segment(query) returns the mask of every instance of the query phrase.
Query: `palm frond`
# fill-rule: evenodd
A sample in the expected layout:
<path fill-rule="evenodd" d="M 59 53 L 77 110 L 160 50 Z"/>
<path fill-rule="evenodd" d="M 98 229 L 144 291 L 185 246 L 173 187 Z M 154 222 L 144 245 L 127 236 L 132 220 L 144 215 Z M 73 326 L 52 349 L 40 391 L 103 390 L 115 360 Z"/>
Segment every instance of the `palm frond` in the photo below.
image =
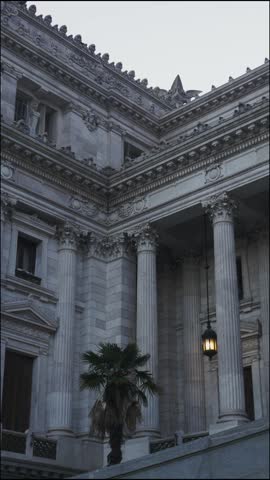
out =
<path fill-rule="evenodd" d="M 137 370 L 136 371 L 136 378 L 138 382 L 139 380 L 139 388 L 141 388 L 145 393 L 145 391 L 153 395 L 161 392 L 160 388 L 155 382 L 152 375 L 149 371 Z"/>
<path fill-rule="evenodd" d="M 80 375 L 80 390 L 82 390 L 87 389 L 100 391 L 100 390 L 105 384 L 105 377 L 97 373 L 91 373 L 85 372 Z"/>

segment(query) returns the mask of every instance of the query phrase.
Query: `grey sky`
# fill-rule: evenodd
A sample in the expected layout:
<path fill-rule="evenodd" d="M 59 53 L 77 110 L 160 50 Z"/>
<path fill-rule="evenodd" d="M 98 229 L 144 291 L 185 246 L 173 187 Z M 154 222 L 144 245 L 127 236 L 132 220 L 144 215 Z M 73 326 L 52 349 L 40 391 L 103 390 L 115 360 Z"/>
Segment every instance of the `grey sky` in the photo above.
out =
<path fill-rule="evenodd" d="M 96 52 L 110 53 L 110 61 L 122 61 L 124 70 L 135 70 L 137 78 L 148 78 L 149 86 L 169 89 L 175 77 L 179 72 L 185 89 L 199 89 L 205 93 L 210 90 L 212 84 L 219 86 L 227 82 L 229 76 L 236 77 L 243 74 L 247 67 L 254 68 L 262 64 L 265 57 L 269 57 L 269 21 L 268 2 L 264 1 L 125 1 L 35 1 L 29 1 L 27 5 L 36 4 L 38 14 L 52 15 L 53 24 L 67 25 L 69 34 L 81 34 L 84 43 L 96 45 Z"/>

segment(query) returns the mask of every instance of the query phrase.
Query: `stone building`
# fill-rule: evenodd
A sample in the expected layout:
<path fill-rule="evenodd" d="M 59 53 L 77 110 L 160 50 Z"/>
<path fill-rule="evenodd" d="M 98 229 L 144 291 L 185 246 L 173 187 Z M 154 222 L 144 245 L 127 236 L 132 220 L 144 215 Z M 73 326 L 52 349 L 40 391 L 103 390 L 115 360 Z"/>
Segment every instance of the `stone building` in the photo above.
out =
<path fill-rule="evenodd" d="M 185 91 L 178 75 L 169 91 L 148 86 L 147 79 L 137 79 L 134 71 L 125 71 L 121 63 L 111 62 L 108 54 L 95 53 L 95 45 L 85 45 L 80 35 L 69 35 L 66 26 L 53 25 L 51 16 L 36 15 L 36 8 L 23 1 L 2 1 L 1 5 L 2 37 L 1 82 L 2 103 L 1 226 L 1 372 L 3 463 L 4 475 L 12 479 L 12 468 L 19 474 L 40 469 L 61 473 L 99 468 L 106 460 L 107 444 L 89 436 L 89 411 L 96 396 L 79 389 L 79 376 L 83 369 L 81 354 L 105 341 L 116 342 L 121 346 L 136 340 L 142 351 L 151 354 L 149 367 L 162 388 L 161 397 L 151 399 L 135 437 L 127 441 L 124 450 L 125 459 L 143 455 L 156 445 L 174 438 L 195 438 L 246 422 L 266 418 L 269 414 L 269 320 L 268 135 L 268 61 L 219 87 L 212 86 L 211 92 Z M 211 361 L 202 354 L 201 336 L 206 327 L 207 309 L 203 221 L 207 212 L 210 320 L 218 338 L 218 353 Z"/>

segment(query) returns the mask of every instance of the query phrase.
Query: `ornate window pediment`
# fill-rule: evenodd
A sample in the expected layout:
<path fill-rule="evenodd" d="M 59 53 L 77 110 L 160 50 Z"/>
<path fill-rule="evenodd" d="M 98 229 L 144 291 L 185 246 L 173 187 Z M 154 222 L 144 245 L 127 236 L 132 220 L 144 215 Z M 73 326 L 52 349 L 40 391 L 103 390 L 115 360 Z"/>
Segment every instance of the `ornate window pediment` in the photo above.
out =
<path fill-rule="evenodd" d="M 8 321 L 12 321 L 17 323 L 17 324 L 21 323 L 22 327 L 28 327 L 32 329 L 42 330 L 49 334 L 54 333 L 57 328 L 57 320 L 50 318 L 42 311 L 39 308 L 34 302 L 30 300 L 25 301 L 8 303 L 3 304 L 1 308 L 1 314 L 2 318 Z"/>

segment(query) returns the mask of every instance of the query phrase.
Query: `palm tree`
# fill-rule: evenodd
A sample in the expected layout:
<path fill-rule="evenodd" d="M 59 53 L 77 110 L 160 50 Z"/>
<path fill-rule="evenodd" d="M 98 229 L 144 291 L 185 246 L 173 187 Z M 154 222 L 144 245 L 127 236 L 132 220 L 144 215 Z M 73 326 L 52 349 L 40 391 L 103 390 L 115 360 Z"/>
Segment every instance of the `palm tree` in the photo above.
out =
<path fill-rule="evenodd" d="M 153 395 L 159 393 L 159 388 L 154 381 L 152 375 L 149 371 L 141 369 L 150 358 L 149 354 L 141 354 L 136 344 L 130 342 L 124 349 L 113 343 L 100 343 L 98 352 L 87 351 L 82 356 L 82 361 L 88 365 L 88 371 L 80 374 L 80 384 L 81 390 L 88 389 L 98 392 L 99 396 L 92 408 L 89 415 L 92 421 L 90 433 L 95 434 L 104 439 L 106 432 L 109 436 L 109 440 L 111 451 L 107 457 L 108 465 L 120 463 L 122 459 L 121 444 L 123 443 L 124 431 L 126 428 L 130 433 L 135 431 L 136 423 L 142 421 L 142 406 L 147 406 L 147 394 Z"/>

